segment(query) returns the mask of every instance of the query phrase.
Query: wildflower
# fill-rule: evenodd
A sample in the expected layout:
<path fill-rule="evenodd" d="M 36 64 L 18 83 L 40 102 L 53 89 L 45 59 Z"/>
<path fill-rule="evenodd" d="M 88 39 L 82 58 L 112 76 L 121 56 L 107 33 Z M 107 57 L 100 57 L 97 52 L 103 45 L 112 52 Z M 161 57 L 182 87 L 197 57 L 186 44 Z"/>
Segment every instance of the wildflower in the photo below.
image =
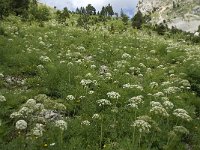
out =
<path fill-rule="evenodd" d="M 107 66 L 103 65 L 104 66 L 100 66 L 99 72 L 100 74 L 104 74 L 109 72 L 109 70 Z"/>
<path fill-rule="evenodd" d="M 174 116 L 175 114 L 175 116 L 180 118 L 189 122 L 190 121 L 193 119 L 189 116 L 187 111 L 183 109 L 175 109 L 173 113 Z"/>
<path fill-rule="evenodd" d="M 112 91 L 113 92 L 108 92 L 107 95 L 109 98 L 114 99 L 119 99 L 117 98 L 121 97 L 119 93 Z"/>
<path fill-rule="evenodd" d="M 53 146 L 57 143 L 51 143 L 50 146 Z"/>
<path fill-rule="evenodd" d="M 138 128 L 139 132 L 142 133 L 149 133 L 151 128 L 151 125 L 147 122 L 143 120 L 135 120 L 131 126 L 134 127 Z"/>
<path fill-rule="evenodd" d="M 178 133 L 187 134 L 189 134 L 189 132 L 185 127 L 181 126 L 174 126 L 173 128 L 173 132 L 174 131 Z"/>
<path fill-rule="evenodd" d="M 42 70 L 43 68 L 44 70 L 44 66 L 42 65 L 38 65 L 37 68 L 38 69 Z"/>
<path fill-rule="evenodd" d="M 40 59 L 41 61 L 46 62 L 51 62 L 51 59 L 47 56 L 41 56 Z"/>
<path fill-rule="evenodd" d="M 6 98 L 2 95 L 0 95 L 0 102 L 5 102 L 6 100 Z"/>
<path fill-rule="evenodd" d="M 153 96 L 157 98 L 165 95 L 164 94 L 163 92 L 158 92 L 153 95 Z"/>
<path fill-rule="evenodd" d="M 106 106 L 104 105 L 110 106 L 111 104 L 112 103 L 108 100 L 104 99 L 99 99 L 101 100 L 97 100 L 97 104 L 100 106 Z"/>
<path fill-rule="evenodd" d="M 4 74 L 2 73 L 0 73 L 0 78 L 4 78 Z"/>
<path fill-rule="evenodd" d="M 92 80 L 88 80 L 85 79 L 81 80 L 80 84 L 83 86 L 86 86 L 92 83 Z"/>
<path fill-rule="evenodd" d="M 128 101 L 137 105 L 142 104 L 144 103 L 143 98 L 145 98 L 141 95 L 133 97 L 132 98 L 128 100 Z"/>
<path fill-rule="evenodd" d="M 150 86 L 152 89 L 158 87 L 158 83 L 156 82 L 152 82 L 151 81 Z"/>
<path fill-rule="evenodd" d="M 36 104 L 36 100 L 32 99 L 30 99 L 26 102 L 25 106 L 31 108 L 33 108 Z"/>
<path fill-rule="evenodd" d="M 125 53 L 122 55 L 122 59 L 127 59 L 131 58 L 131 55 L 127 53 Z"/>
<path fill-rule="evenodd" d="M 164 89 L 164 92 L 167 94 L 174 94 L 180 91 L 181 89 L 177 87 L 170 87 L 166 89 Z"/>
<path fill-rule="evenodd" d="M 127 106 L 131 108 L 138 109 L 138 105 L 134 103 L 129 103 Z"/>
<path fill-rule="evenodd" d="M 91 69 L 95 69 L 96 67 L 96 65 L 91 65 L 90 67 Z"/>
<path fill-rule="evenodd" d="M 92 117 L 92 119 L 99 119 L 100 117 L 100 115 L 98 114 L 94 114 Z"/>
<path fill-rule="evenodd" d="M 81 125 L 90 126 L 90 122 L 87 120 L 85 120 L 81 122 Z"/>
<path fill-rule="evenodd" d="M 18 112 L 13 112 L 10 116 L 11 119 L 16 118 L 22 116 L 20 115 L 23 115 Z"/>
<path fill-rule="evenodd" d="M 161 115 L 165 117 L 169 117 L 169 115 L 165 109 L 165 108 L 159 106 L 155 106 L 151 108 L 150 111 L 152 113 L 156 114 L 157 115 Z"/>
<path fill-rule="evenodd" d="M 44 109 L 44 105 L 40 103 L 38 103 L 34 106 L 34 110 L 43 110 Z"/>
<path fill-rule="evenodd" d="M 159 107 L 162 107 L 161 103 L 159 102 L 151 101 L 150 104 L 152 107 L 157 107 L 155 106 Z"/>
<path fill-rule="evenodd" d="M 71 101 L 75 99 L 76 98 L 72 95 L 68 95 L 66 99 Z"/>
<path fill-rule="evenodd" d="M 16 127 L 15 125 L 16 129 L 21 130 L 25 130 L 27 127 L 27 122 L 24 120 L 20 120 L 16 122 Z"/>
<path fill-rule="evenodd" d="M 90 95 L 94 93 L 94 90 L 93 92 L 92 90 L 87 93 L 90 94 Z"/>
<path fill-rule="evenodd" d="M 66 130 L 67 128 L 67 123 L 63 120 L 58 120 L 55 122 L 55 126 L 60 128 L 62 130 Z"/>
<path fill-rule="evenodd" d="M 44 129 L 44 125 L 42 124 L 38 124 L 38 122 L 34 128 L 33 127 L 32 133 L 34 136 L 41 137 L 43 134 Z"/>
<path fill-rule="evenodd" d="M 84 76 L 87 77 L 92 77 L 94 76 L 90 73 L 88 73 Z"/>
<path fill-rule="evenodd" d="M 173 109 L 174 108 L 174 104 L 173 103 L 169 101 L 165 101 L 163 104 L 166 109 Z"/>

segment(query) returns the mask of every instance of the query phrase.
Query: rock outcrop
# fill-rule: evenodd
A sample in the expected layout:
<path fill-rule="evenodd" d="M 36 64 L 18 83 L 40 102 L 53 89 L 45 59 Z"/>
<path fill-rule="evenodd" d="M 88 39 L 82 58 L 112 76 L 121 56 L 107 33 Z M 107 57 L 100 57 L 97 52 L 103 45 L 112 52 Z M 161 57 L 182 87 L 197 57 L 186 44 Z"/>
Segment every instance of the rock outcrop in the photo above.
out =
<path fill-rule="evenodd" d="M 152 21 L 152 23 L 156 23 L 157 24 L 161 23 L 165 20 L 167 23 L 169 27 L 172 27 L 173 26 L 178 28 L 179 29 L 189 32 L 193 32 L 197 31 L 198 27 L 200 24 L 200 0 L 152 0 L 139 0 L 137 8 L 144 14 L 148 14 L 151 13 Z"/>

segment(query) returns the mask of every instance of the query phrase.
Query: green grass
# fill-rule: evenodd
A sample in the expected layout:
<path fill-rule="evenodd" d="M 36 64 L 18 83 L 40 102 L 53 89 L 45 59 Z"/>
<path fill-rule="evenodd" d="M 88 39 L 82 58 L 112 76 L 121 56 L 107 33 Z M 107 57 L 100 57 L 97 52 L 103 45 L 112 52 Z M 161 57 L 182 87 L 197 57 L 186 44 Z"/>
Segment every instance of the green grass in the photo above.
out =
<path fill-rule="evenodd" d="M 31 24 L 22 22 L 18 18 L 10 17 L 1 24 L 7 36 L 0 35 L 0 71 L 3 75 L 0 79 L 0 94 L 6 98 L 6 102 L 0 102 L 0 119 L 1 123 L 0 130 L 0 149 L 7 150 L 15 149 L 23 150 L 50 149 L 48 150 L 79 149 L 91 150 L 98 149 L 112 150 L 117 149 L 129 150 L 136 149 L 140 150 L 147 149 L 157 150 L 162 149 L 170 150 L 177 149 L 184 150 L 188 146 L 196 150 L 200 148 L 199 138 L 200 138 L 199 122 L 200 102 L 199 91 L 200 87 L 199 78 L 199 46 L 187 45 L 174 41 L 170 39 L 166 39 L 153 33 L 150 37 L 145 31 L 137 31 L 129 28 L 121 34 L 121 21 L 109 21 L 106 26 L 110 26 L 113 22 L 116 26 L 116 33 L 110 34 L 107 28 L 101 30 L 102 24 L 95 30 L 86 31 L 81 28 L 61 25 L 53 26 L 53 20 L 46 22 L 44 27 L 40 27 L 35 22 Z M 51 110 L 58 114 L 63 120 L 67 122 L 67 130 L 63 131 L 55 126 L 56 119 L 46 119 L 45 122 L 35 119 L 41 112 L 41 110 L 34 110 L 33 112 L 11 119 L 10 116 L 13 112 L 19 111 L 25 104 L 28 99 L 35 99 L 38 103 L 42 103 L 47 110 Z M 157 114 L 150 113 L 151 107 L 150 102 L 154 101 L 162 103 L 166 100 L 166 96 L 175 106 L 172 110 L 165 109 L 170 117 L 163 117 L 161 112 Z M 148 116 L 152 119 L 142 119 L 151 125 L 149 133 L 139 132 L 138 128 L 130 127 L 139 116 Z M 173 115 L 173 111 L 179 108 L 185 109 L 192 118 L 189 122 Z M 128 107 L 129 99 L 141 95 L 143 96 L 143 103 L 138 104 L 138 109 Z M 32 131 L 36 123 L 40 123 L 45 125 L 42 137 L 32 135 Z M 18 131 L 15 127 L 16 122 L 21 119 L 25 120 L 28 124 L 26 130 Z M 113 105 L 100 107 L 96 101 L 101 99 L 108 99 Z M 181 133 L 173 130 L 173 126 L 184 126 L 190 133 Z M 108 98 L 107 93 L 112 91 L 119 93 L 121 97 L 117 99 Z M 85 87 L 79 83 L 85 78 L 92 81 Z M 101 74 L 99 69 L 104 65 L 108 67 L 108 72 Z M 73 95 L 75 100 L 67 100 L 67 95 Z M 131 88 L 123 88 L 124 84 L 129 84 L 134 86 Z M 122 57 L 123 53 L 128 53 L 132 58 Z M 163 91 L 163 95 L 157 97 L 153 94 Z M 50 59 L 45 62 L 40 56 L 46 56 Z M 99 114 L 100 118 L 96 119 L 92 118 L 94 114 Z M 184 81 L 189 81 L 191 85 L 184 85 Z M 85 119 L 89 121 L 90 125 L 84 124 Z M 179 90 L 169 90 L 174 87 Z M 44 94 L 47 96 L 42 96 L 38 94 Z M 150 86 L 156 82 L 155 86 Z M 34 109 L 29 106 L 29 110 Z M 92 69 L 91 65 L 96 66 Z"/>

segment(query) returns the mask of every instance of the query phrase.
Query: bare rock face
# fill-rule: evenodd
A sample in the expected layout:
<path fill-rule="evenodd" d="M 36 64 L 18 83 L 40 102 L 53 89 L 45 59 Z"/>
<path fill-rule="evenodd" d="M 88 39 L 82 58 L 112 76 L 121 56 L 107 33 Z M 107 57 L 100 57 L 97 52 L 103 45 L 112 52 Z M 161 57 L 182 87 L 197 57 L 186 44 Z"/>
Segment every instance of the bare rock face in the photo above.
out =
<path fill-rule="evenodd" d="M 184 31 L 191 32 L 196 32 L 200 23 L 200 0 L 139 0 L 137 7 L 143 14 L 151 14 L 153 24 L 157 24 L 161 23 L 165 20 L 169 27 L 173 26 Z"/>

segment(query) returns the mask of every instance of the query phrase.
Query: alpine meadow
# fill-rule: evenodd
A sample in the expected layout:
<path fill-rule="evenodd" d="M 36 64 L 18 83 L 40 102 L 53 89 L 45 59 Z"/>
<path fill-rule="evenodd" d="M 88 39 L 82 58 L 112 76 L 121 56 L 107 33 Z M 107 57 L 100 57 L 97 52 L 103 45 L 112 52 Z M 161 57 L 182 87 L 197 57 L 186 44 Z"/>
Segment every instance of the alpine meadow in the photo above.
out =
<path fill-rule="evenodd" d="M 150 11 L 148 1 L 139 0 L 138 6 L 135 10 L 135 15 L 131 18 L 123 8 L 117 13 L 111 3 L 104 6 L 99 11 L 91 4 L 72 10 L 68 8 L 60 9 L 46 5 L 35 0 L 0 0 L 0 150 L 200 150 L 200 144 L 200 26 L 192 23 L 194 31 L 190 31 L 183 25 L 179 28 L 174 16 L 182 12 L 188 16 L 196 18 L 197 22 L 200 21 L 200 4 L 198 0 L 172 1 L 166 0 L 167 5 L 161 0 L 148 0 L 155 2 L 160 1 L 159 5 L 153 6 Z M 170 19 L 165 20 L 166 14 L 173 15 Z M 197 14 L 191 14 L 194 7 Z M 180 16 L 183 22 L 185 15 Z M 147 6 L 148 11 L 144 12 Z"/>

